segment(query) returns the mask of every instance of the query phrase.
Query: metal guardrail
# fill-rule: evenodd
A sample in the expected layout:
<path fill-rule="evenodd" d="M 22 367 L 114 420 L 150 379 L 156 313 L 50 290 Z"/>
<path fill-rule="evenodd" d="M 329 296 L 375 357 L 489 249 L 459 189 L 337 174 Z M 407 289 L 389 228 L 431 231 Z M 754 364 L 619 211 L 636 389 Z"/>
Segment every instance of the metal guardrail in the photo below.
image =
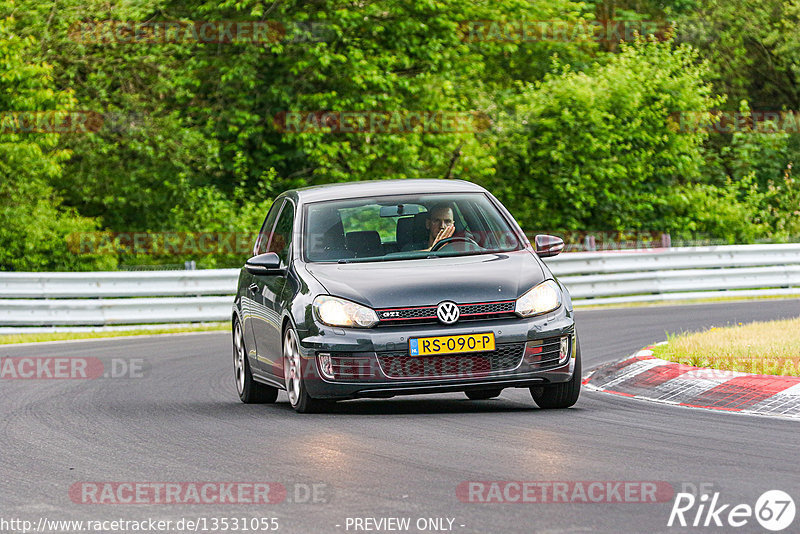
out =
<path fill-rule="evenodd" d="M 800 265 L 800 244 L 769 244 L 767 245 L 737 245 L 638 250 L 591 252 L 577 252 L 544 259 L 558 277 L 575 274 L 594 274 L 710 268 L 730 268 L 763 266 Z"/>
<path fill-rule="evenodd" d="M 156 323 L 228 321 L 238 273 L 236 269 L 217 270 L 63 273 L 0 273 L 0 332 L 9 332 L 10 328 L 74 325 L 122 325 Z M 744 297 L 774 295 L 800 295 L 800 244 L 783 245 L 748 245 L 681 248 L 642 251 L 569 253 L 546 259 L 547 265 L 568 288 L 576 306 L 721 297 Z"/>
<path fill-rule="evenodd" d="M 217 321 L 230 320 L 232 296 L 212 297 L 201 297 L 171 298 L 84 299 L 33 300 L 27 299 L 0 299 L 0 325 L 26 326 L 85 325 L 107 325 Z"/>
<path fill-rule="evenodd" d="M 37 299 L 131 297 L 203 296 L 214 295 L 230 295 L 234 293 L 239 270 L 235 269 L 210 269 L 209 270 L 145 271 L 91 272 L 66 273 L 62 272 L 26 273 L 7 272 L 0 274 L 0 299 Z"/>
<path fill-rule="evenodd" d="M 576 307 L 605 304 L 697 299 L 713 297 L 740 297 L 790 295 L 800 295 L 800 244 L 780 244 L 776 245 L 741 245 L 663 249 L 659 250 L 612 252 L 586 252 L 565 254 L 544 260 L 550 268 L 567 287 Z"/>
<path fill-rule="evenodd" d="M 0 273 L 0 333 L 12 333 L 24 331 L 24 327 L 93 325 L 99 326 L 141 324 L 225 321 L 229 319 L 239 271 L 235 269 L 215 269 L 209 270 L 52 273 Z"/>

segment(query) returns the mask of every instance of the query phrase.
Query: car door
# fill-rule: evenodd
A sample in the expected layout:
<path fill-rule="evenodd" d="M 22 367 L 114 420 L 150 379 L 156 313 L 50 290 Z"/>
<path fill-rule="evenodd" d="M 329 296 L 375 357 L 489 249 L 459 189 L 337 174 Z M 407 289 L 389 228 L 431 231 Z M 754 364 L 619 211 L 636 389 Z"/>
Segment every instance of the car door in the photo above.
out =
<path fill-rule="evenodd" d="M 254 295 L 259 313 L 255 314 L 253 323 L 259 369 L 264 373 L 278 378 L 282 377 L 282 345 L 281 326 L 283 293 L 286 286 L 293 232 L 295 209 L 291 200 L 286 199 L 269 238 L 265 252 L 274 252 L 280 257 L 282 273 L 273 275 L 257 275 L 253 277 L 256 288 Z"/>
<path fill-rule="evenodd" d="M 257 317 L 263 313 L 261 300 L 258 296 L 259 288 L 255 276 L 242 269 L 243 280 L 242 285 L 244 289 L 241 300 L 242 322 L 243 334 L 245 338 L 245 345 L 252 367 L 259 369 L 254 322 Z M 283 199 L 278 199 L 271 207 L 260 230 L 253 248 L 253 256 L 265 253 L 269 244 L 269 238 L 272 233 L 283 203 Z"/>

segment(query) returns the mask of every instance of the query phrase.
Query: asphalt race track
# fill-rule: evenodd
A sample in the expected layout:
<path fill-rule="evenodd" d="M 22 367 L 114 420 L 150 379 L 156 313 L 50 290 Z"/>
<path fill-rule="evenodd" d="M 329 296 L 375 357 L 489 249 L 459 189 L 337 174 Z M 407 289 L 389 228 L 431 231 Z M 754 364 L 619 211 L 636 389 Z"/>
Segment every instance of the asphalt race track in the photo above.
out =
<path fill-rule="evenodd" d="M 579 403 L 570 410 L 546 411 L 536 408 L 527 390 L 506 389 L 499 399 L 471 402 L 461 393 L 339 403 L 332 414 L 296 415 L 282 392 L 276 405 L 245 405 L 239 402 L 234 387 L 229 334 L 215 333 L 0 348 L 0 356 L 76 356 L 143 363 L 143 377 L 87 380 L 0 380 L 0 518 L 67 520 L 242 517 L 278 518 L 279 532 L 300 533 L 364 532 L 346 518 L 410 517 L 412 533 L 418 518 L 450 518 L 453 532 L 474 533 L 643 532 L 729 532 L 732 528 L 667 528 L 673 498 L 657 503 L 477 503 L 460 501 L 455 489 L 464 481 L 658 481 L 670 483 L 676 492 L 704 484 L 719 495 L 719 503 L 753 505 L 763 492 L 773 489 L 787 491 L 800 506 L 799 423 L 792 421 L 667 406 L 583 390 Z M 584 374 L 604 362 L 621 358 L 650 343 L 665 339 L 665 332 L 800 315 L 800 299 L 584 311 L 576 314 L 584 359 Z M 80 504 L 70 499 L 70 486 L 87 481 L 137 482 L 234 481 L 278 482 L 287 488 L 287 500 L 278 504 Z M 753 518 L 736 532 L 765 532 Z M 306 491 L 317 483 L 316 504 Z M 800 532 L 799 517 L 786 532 Z"/>

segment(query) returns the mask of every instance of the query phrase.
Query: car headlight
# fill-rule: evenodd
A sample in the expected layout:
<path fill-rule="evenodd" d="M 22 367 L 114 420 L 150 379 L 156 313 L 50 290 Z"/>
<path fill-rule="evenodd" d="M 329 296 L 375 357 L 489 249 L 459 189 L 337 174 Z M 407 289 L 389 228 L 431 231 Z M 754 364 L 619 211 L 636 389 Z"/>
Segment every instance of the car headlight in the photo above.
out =
<path fill-rule="evenodd" d="M 528 291 L 516 300 L 515 308 L 515 312 L 522 317 L 528 317 L 549 312 L 558 308 L 561 304 L 561 292 L 559 286 L 552 280 L 547 280 L 536 286 Z"/>
<path fill-rule="evenodd" d="M 316 297 L 313 303 L 313 308 L 317 318 L 323 323 L 330 326 L 349 327 L 371 327 L 379 321 L 378 317 L 375 311 L 370 308 L 361 305 L 344 299 L 326 295 L 321 295 Z"/>

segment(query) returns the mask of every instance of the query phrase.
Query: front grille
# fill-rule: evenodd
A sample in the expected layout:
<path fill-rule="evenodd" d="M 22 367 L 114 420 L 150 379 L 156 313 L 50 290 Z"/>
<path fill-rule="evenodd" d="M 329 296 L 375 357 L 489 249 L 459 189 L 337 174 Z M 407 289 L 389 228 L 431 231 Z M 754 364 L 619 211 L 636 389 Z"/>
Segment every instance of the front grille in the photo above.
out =
<path fill-rule="evenodd" d="M 436 312 L 437 306 L 422 306 L 406 308 L 389 308 L 376 310 L 379 318 L 379 326 L 409 324 L 432 323 L 438 322 Z M 488 319 L 514 317 L 515 301 L 503 301 L 467 304 L 459 304 L 460 321 L 465 320 Z"/>
<path fill-rule="evenodd" d="M 431 307 L 408 308 L 398 309 L 378 310 L 378 315 L 381 320 L 397 320 L 420 319 L 436 319 L 436 306 Z M 385 317 L 387 313 L 392 314 L 391 317 Z"/>
<path fill-rule="evenodd" d="M 378 361 L 383 372 L 387 377 L 407 379 L 444 378 L 475 378 L 485 376 L 493 372 L 514 370 L 518 366 L 523 355 L 525 347 L 525 343 L 511 343 L 507 344 L 498 344 L 495 351 L 456 354 L 436 356 L 409 356 L 407 351 L 389 352 L 378 352 Z"/>
<path fill-rule="evenodd" d="M 459 306 L 459 309 L 462 317 L 470 315 L 479 315 L 514 312 L 515 306 L 515 301 L 506 301 L 504 302 L 499 302 L 463 305 Z"/>

